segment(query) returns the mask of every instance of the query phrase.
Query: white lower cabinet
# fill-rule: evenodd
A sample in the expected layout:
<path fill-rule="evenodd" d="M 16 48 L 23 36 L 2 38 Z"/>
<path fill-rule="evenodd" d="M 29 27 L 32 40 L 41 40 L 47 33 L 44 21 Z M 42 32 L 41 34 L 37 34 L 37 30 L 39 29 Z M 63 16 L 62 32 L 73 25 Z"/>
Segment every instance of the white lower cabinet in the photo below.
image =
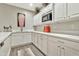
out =
<path fill-rule="evenodd" d="M 79 51 L 75 49 L 66 47 L 65 48 L 64 52 L 65 50 L 65 56 L 79 56 Z"/>
<path fill-rule="evenodd" d="M 32 41 L 34 45 L 35 43 L 35 33 L 31 33 L 33 34 L 31 35 L 32 37 Z"/>
<path fill-rule="evenodd" d="M 42 46 L 41 49 L 47 56 L 47 42 L 48 36 L 44 35 L 42 35 L 42 40 L 41 38 L 42 42 L 41 40 L 42 45 L 40 46 Z"/>
<path fill-rule="evenodd" d="M 38 47 L 38 34 L 36 33 L 32 33 L 32 40 L 33 44 L 36 44 L 34 45 Z"/>
<path fill-rule="evenodd" d="M 47 45 L 48 49 L 47 48 L 48 52 L 47 55 L 50 56 L 63 56 L 64 54 L 63 41 L 62 43 L 59 39 L 58 41 L 58 38 L 53 37 L 49 36 L 48 43 Z"/>
<path fill-rule="evenodd" d="M 60 38 L 47 35 L 38 33 L 31 33 L 33 34 L 29 33 L 15 33 L 13 34 L 7 38 L 4 42 L 4 44 L 1 48 L 0 46 L 0 56 L 4 56 L 9 55 L 9 53 L 12 45 L 13 46 L 19 45 L 29 42 L 31 42 L 31 34 L 32 36 L 32 41 L 42 52 L 48 56 L 79 56 L 79 43 L 77 42 L 70 41 L 63 38 Z"/>
<path fill-rule="evenodd" d="M 4 43 L 2 47 L 0 47 L 0 56 L 8 56 L 10 52 L 11 46 L 10 47 L 11 41 L 10 37 L 8 38 L 4 41 Z"/>
<path fill-rule="evenodd" d="M 59 51 L 58 49 L 59 54 L 57 55 L 64 56 L 79 56 L 79 45 L 78 47 L 79 43 L 74 42 L 65 40 L 63 39 L 64 40 L 60 39 L 58 40 L 59 46 Z"/>
<path fill-rule="evenodd" d="M 42 38 L 41 34 L 38 34 L 37 39 L 37 44 L 39 49 L 41 50 L 42 48 Z"/>
<path fill-rule="evenodd" d="M 70 41 L 64 41 L 65 45 L 64 43 L 64 48 L 65 56 L 79 56 L 79 43 Z"/>
<path fill-rule="evenodd" d="M 47 47 L 49 48 L 47 49 L 48 51 L 47 55 L 50 56 L 57 56 L 58 52 L 56 51 L 60 50 L 58 48 L 58 44 L 54 39 L 53 37 L 49 37 Z"/>
<path fill-rule="evenodd" d="M 36 33 L 34 33 L 32 37 L 34 38 L 33 39 L 33 42 L 42 52 L 48 56 L 79 56 L 79 43 L 66 40 L 66 39 L 59 38 L 47 35 Z M 33 37 L 33 36 L 34 36 L 35 37 Z"/>
<path fill-rule="evenodd" d="M 20 33 L 15 33 L 13 34 L 12 35 L 12 46 L 20 45 L 22 43 L 23 37 L 21 36 L 24 36 Z"/>
<path fill-rule="evenodd" d="M 32 37 L 33 37 L 33 39 L 32 42 L 35 44 L 36 47 L 38 47 L 43 53 L 47 54 L 47 36 L 46 35 L 43 35 L 38 33 L 33 33 Z M 34 37 L 33 36 L 34 36 Z"/>
<path fill-rule="evenodd" d="M 38 41 L 37 36 L 37 32 L 34 36 L 34 43 L 37 47 L 38 46 L 38 42 L 37 39 Z"/>
<path fill-rule="evenodd" d="M 15 46 L 25 44 L 31 42 L 31 33 L 13 33 L 12 36 L 11 40 L 12 38 L 12 46 Z"/>
<path fill-rule="evenodd" d="M 30 39 L 32 39 L 31 35 L 33 34 L 28 32 L 27 33 L 23 33 L 23 39 L 24 41 L 22 42 L 27 43 L 28 43 L 33 41 Z"/>

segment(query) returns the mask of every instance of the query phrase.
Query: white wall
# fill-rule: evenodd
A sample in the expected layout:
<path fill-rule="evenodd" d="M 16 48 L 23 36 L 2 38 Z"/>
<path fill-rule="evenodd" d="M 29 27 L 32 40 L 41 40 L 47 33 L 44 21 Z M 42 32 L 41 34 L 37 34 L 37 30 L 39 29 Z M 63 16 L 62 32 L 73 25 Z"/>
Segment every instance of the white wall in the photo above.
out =
<path fill-rule="evenodd" d="M 70 34 L 75 35 L 79 35 L 79 20 L 75 20 L 75 21 L 64 22 L 60 23 L 56 23 L 50 24 L 51 28 L 51 32 L 53 33 L 53 32 L 57 33 Z M 38 25 L 40 26 L 36 26 L 35 30 L 36 28 L 36 31 L 43 31 L 44 30 L 44 26 L 46 25 Z"/>
<path fill-rule="evenodd" d="M 6 26 L 11 25 L 14 31 L 15 30 L 20 30 L 19 26 L 18 28 L 17 25 L 17 14 L 18 12 L 23 13 L 26 15 L 26 16 L 25 24 L 26 22 L 25 26 L 26 25 L 24 29 L 25 30 L 32 30 L 33 29 L 32 25 L 33 27 L 33 17 L 34 13 L 26 10 L 15 7 L 4 4 L 0 4 L 0 31 L 3 31 L 3 26 Z"/>

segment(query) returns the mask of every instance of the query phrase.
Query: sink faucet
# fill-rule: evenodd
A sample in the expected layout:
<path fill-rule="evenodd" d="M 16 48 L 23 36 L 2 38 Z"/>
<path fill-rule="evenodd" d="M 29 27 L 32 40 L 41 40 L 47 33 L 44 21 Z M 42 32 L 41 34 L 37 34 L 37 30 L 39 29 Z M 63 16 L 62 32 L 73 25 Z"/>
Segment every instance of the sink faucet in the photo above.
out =
<path fill-rule="evenodd" d="M 4 25 L 3 29 L 4 27 L 4 32 L 12 31 L 12 26 L 5 27 Z"/>

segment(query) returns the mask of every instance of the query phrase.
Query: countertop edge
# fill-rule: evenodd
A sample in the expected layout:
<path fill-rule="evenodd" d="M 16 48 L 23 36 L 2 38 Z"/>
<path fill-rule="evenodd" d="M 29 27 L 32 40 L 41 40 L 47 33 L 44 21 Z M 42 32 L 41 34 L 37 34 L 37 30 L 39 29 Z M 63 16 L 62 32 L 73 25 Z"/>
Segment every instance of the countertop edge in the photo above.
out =
<path fill-rule="evenodd" d="M 63 34 L 53 33 L 49 33 L 37 31 L 25 31 L 23 32 L 12 32 L 8 35 L 6 35 L 8 36 L 4 38 L 0 43 L 0 44 L 5 41 L 8 37 L 14 33 L 27 33 L 25 32 L 36 33 L 43 34 L 55 37 L 66 39 L 71 41 L 78 42 L 79 44 L 79 36 L 71 35 L 67 34 Z"/>

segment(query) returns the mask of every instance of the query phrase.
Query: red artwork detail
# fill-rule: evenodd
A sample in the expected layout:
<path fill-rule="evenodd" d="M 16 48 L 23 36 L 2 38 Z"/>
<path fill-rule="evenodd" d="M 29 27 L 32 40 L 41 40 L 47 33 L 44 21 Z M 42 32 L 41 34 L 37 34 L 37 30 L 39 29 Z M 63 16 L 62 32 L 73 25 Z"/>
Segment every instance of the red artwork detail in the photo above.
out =
<path fill-rule="evenodd" d="M 25 15 L 20 13 L 18 13 L 18 27 L 25 27 Z"/>

